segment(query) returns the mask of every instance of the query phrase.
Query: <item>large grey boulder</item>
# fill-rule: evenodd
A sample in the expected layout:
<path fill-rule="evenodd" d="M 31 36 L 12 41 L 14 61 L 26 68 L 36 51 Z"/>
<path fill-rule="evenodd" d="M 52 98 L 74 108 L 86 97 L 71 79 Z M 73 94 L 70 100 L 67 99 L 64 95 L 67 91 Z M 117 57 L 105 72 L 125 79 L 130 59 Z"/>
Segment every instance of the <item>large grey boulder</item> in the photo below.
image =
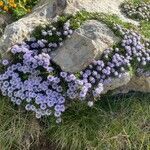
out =
<path fill-rule="evenodd" d="M 95 20 L 92 20 L 85 22 L 85 24 L 75 31 L 71 38 L 65 41 L 63 46 L 59 48 L 54 52 L 53 53 L 53 58 L 54 62 L 60 66 L 62 70 L 70 72 L 77 72 L 82 70 L 88 66 L 93 60 L 94 59 L 100 57 L 102 53 L 105 49 L 110 47 L 117 42 L 118 42 L 118 39 L 110 29 L 104 24 Z"/>
<path fill-rule="evenodd" d="M 108 25 L 105 25 L 105 24 L 95 20 L 90 20 L 86 22 L 78 29 L 75 31 L 77 32 L 82 35 L 83 35 L 92 40 L 95 42 L 95 46 L 97 50 L 97 57 L 98 57 L 102 54 L 105 49 L 111 47 L 111 46 L 119 41 L 119 38 L 113 33 L 111 29 L 106 26 Z"/>
<path fill-rule="evenodd" d="M 76 72 L 80 71 L 92 62 L 90 61 L 93 60 L 96 56 L 97 52 L 94 41 L 93 41 L 86 37 L 76 32 L 75 32 L 70 39 L 69 39 L 64 42 L 64 46 L 63 46 L 57 50 L 52 54 L 53 58 L 53 60 L 56 64 L 60 66 L 62 70 L 69 72 Z"/>
<path fill-rule="evenodd" d="M 127 72 L 123 74 L 122 75 L 120 78 L 112 78 L 111 81 L 105 84 L 104 85 L 104 92 L 103 90 L 102 94 L 106 94 L 109 91 L 113 91 L 113 94 L 123 93 L 127 93 L 131 91 L 139 92 L 150 93 L 150 76 L 143 76 L 145 75 L 140 76 L 132 75 L 128 72 Z"/>

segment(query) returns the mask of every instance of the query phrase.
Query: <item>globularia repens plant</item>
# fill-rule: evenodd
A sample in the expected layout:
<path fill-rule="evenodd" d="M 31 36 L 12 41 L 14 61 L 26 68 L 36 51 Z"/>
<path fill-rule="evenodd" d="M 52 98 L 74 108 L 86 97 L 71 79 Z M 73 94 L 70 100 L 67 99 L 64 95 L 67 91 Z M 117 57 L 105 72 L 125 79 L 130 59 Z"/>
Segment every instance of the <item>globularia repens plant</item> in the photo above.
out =
<path fill-rule="evenodd" d="M 121 5 L 121 8 L 122 12 L 123 12 L 129 17 L 133 19 L 135 19 L 139 21 L 139 20 L 143 20 L 150 21 L 150 10 L 149 12 L 150 8 L 150 2 L 145 2 L 141 1 L 140 3 L 134 4 L 130 2 L 126 2 Z"/>
<path fill-rule="evenodd" d="M 32 7 L 36 4 L 38 0 L 0 0 L 0 8 L 1 10 L 10 14 L 12 14 L 15 19 L 18 19 L 30 12 L 31 12 Z"/>
<path fill-rule="evenodd" d="M 38 28 L 34 35 L 30 40 L 18 45 L 14 45 L 11 50 L 12 55 L 15 59 L 11 62 L 5 59 L 2 60 L 3 70 L 0 76 L 0 88 L 2 95 L 10 97 L 10 100 L 15 104 L 19 106 L 24 106 L 27 111 L 35 112 L 36 118 L 40 118 L 44 116 L 55 116 L 57 123 L 61 122 L 61 116 L 70 102 L 76 100 L 87 101 L 88 105 L 91 106 L 93 105 L 93 101 L 97 98 L 102 94 L 104 90 L 104 86 L 111 83 L 114 77 L 117 78 L 122 78 L 127 72 L 132 70 L 133 72 L 138 74 L 142 74 L 146 76 L 150 76 L 150 47 L 149 43 L 144 41 L 139 34 L 129 30 L 125 29 L 118 25 L 114 25 L 114 31 L 119 32 L 122 38 L 121 42 L 116 46 L 106 49 L 103 54 L 99 60 L 95 60 L 85 69 L 79 73 L 75 73 L 75 74 L 63 71 L 61 68 L 54 63 L 51 57 L 51 52 L 55 50 L 59 47 L 63 45 L 63 41 L 68 38 L 73 34 L 72 23 L 73 20 L 70 18 L 67 20 L 64 19 L 62 22 L 55 23 L 51 25 L 44 28 Z"/>

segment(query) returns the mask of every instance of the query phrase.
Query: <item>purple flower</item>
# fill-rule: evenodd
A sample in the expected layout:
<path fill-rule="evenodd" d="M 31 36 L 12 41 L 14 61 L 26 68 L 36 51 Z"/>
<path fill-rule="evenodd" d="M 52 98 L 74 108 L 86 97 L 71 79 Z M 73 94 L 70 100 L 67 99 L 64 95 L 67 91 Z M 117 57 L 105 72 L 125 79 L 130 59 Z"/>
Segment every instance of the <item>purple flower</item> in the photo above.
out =
<path fill-rule="evenodd" d="M 67 77 L 67 73 L 65 72 L 60 72 L 60 76 L 63 78 L 66 78 Z"/>
<path fill-rule="evenodd" d="M 5 60 L 2 60 L 2 64 L 5 66 L 6 66 L 10 63 L 9 62 L 7 59 L 3 59 Z"/>

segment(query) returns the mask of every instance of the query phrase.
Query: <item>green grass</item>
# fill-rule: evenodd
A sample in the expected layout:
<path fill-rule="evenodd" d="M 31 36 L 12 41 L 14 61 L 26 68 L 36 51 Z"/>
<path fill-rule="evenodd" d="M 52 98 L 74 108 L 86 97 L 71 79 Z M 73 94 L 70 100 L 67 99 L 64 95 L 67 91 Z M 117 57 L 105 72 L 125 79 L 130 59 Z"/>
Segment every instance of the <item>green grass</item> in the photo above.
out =
<path fill-rule="evenodd" d="M 40 128 L 37 122 L 36 120 L 35 122 L 34 116 L 31 114 L 26 113 L 19 109 L 15 108 L 8 100 L 8 99 L 1 97 L 0 102 L 0 149 L 3 150 L 28 150 L 28 147 L 37 142 L 39 137 L 40 132 Z"/>
<path fill-rule="evenodd" d="M 50 124 L 49 129 L 47 126 L 47 136 L 54 142 L 58 145 L 58 149 L 71 150 L 149 150 L 150 148 L 150 104 L 150 94 L 127 94 L 129 95 L 109 97 L 111 96 L 102 97 L 102 100 L 98 101 L 93 108 L 88 108 L 85 104 L 81 104 L 75 103 L 72 107 L 67 110 L 63 116 L 63 123 L 59 126 Z"/>
<path fill-rule="evenodd" d="M 15 107 L 5 98 L 1 98 L 0 105 L 0 150 L 26 150 L 30 149 L 35 150 L 44 150 L 48 149 L 54 150 L 58 149 L 59 150 L 63 149 L 64 150 L 149 150 L 150 148 L 150 94 L 131 93 L 126 95 L 106 96 L 102 97 L 99 101 L 96 102 L 93 108 L 89 108 L 85 103 L 74 102 L 72 106 L 65 112 L 63 116 L 63 120 L 62 124 L 58 125 L 51 121 L 47 118 L 40 120 L 40 127 L 37 121 L 33 119 L 34 117 L 33 115 L 25 112 Z M 52 145 L 48 143 L 53 143 L 53 148 L 50 146 Z M 36 143 L 38 146 L 35 147 Z"/>
<path fill-rule="evenodd" d="M 134 4 L 138 4 L 142 2 L 150 2 L 150 0 L 128 0 L 126 1 L 130 2 Z"/>
<path fill-rule="evenodd" d="M 140 25 L 140 31 L 142 35 L 143 35 L 148 39 L 150 39 L 150 22 L 142 21 Z"/>

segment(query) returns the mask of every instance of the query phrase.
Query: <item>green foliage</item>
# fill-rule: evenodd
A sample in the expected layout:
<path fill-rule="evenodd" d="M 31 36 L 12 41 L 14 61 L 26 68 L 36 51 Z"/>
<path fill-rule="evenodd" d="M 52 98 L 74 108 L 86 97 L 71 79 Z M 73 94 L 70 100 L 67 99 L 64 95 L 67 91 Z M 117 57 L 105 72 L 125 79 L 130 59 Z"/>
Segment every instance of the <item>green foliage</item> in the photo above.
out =
<path fill-rule="evenodd" d="M 39 127 L 37 122 L 33 119 L 33 115 L 24 112 L 20 109 L 15 108 L 15 106 L 10 105 L 10 103 L 8 99 L 1 97 L 0 102 L 0 149 L 3 150 L 18 150 L 27 149 L 38 140 L 40 132 L 40 127 Z M 30 140 L 30 141 L 27 140 L 31 139 Z"/>
<path fill-rule="evenodd" d="M 135 29 L 134 25 L 133 25 L 130 23 L 123 22 L 118 16 L 114 15 L 107 15 L 103 13 L 92 13 L 85 11 L 82 11 L 78 12 L 74 17 L 73 15 L 70 19 L 71 26 L 74 30 L 80 27 L 85 21 L 90 20 L 97 20 L 103 22 L 109 27 L 113 30 L 114 24 L 119 24 L 128 29 Z"/>
<path fill-rule="evenodd" d="M 25 15 L 26 15 L 27 11 L 26 13 L 26 10 L 22 9 L 24 8 L 19 7 L 15 9 L 14 8 L 12 15 L 15 20 L 18 20 L 19 19 Z"/>
<path fill-rule="evenodd" d="M 137 5 L 135 4 L 140 4 L 142 2 L 147 2 L 145 3 L 150 2 L 150 0 L 141 0 L 143 1 L 139 0 L 125 0 L 128 2 L 132 2 L 130 3 Z"/>
<path fill-rule="evenodd" d="M 3 12 L 11 14 L 14 20 L 18 20 L 19 19 L 28 13 L 32 11 L 30 10 L 36 5 L 39 0 L 1 0 L 0 2 L 2 2 L 2 5 L 0 6 L 2 10 L 2 13 L 5 13 Z"/>
<path fill-rule="evenodd" d="M 50 123 L 50 127 L 46 127 L 47 132 L 47 136 L 60 148 L 57 149 L 72 150 L 114 150 L 118 150 L 123 149 L 127 150 L 130 149 L 135 150 L 139 149 L 144 150 L 148 150 L 150 147 L 150 136 L 149 132 L 150 128 L 149 124 L 150 116 L 149 117 L 150 111 L 150 103 L 149 98 L 150 100 L 150 94 L 136 94 L 131 94 L 126 95 L 122 96 L 120 95 L 114 96 L 104 96 L 101 100 L 96 102 L 95 106 L 93 108 L 89 108 L 83 103 L 76 103 L 68 109 L 65 113 L 63 117 L 63 123 L 59 126 Z M 49 122 L 49 120 L 46 121 Z"/>
<path fill-rule="evenodd" d="M 21 18 L 28 13 L 32 11 L 30 10 L 36 5 L 39 0 L 20 0 L 22 1 L 19 0 L 18 3 L 18 7 L 17 8 L 12 10 L 13 12 L 13 16 L 15 20 L 17 20 Z"/>
<path fill-rule="evenodd" d="M 150 22 L 142 21 L 140 24 L 140 30 L 141 34 L 145 36 L 147 39 L 150 39 Z"/>
<path fill-rule="evenodd" d="M 34 150 L 34 143 L 39 140 L 39 136 L 45 134 L 45 136 L 40 138 L 40 143 L 45 142 L 40 149 L 53 149 L 48 143 L 52 143 L 59 149 L 70 150 L 110 150 L 118 150 L 123 149 L 127 150 L 130 149 L 135 150 L 139 149 L 144 150 L 149 150 L 150 146 L 149 122 L 150 118 L 149 113 L 150 115 L 150 94 L 132 93 L 131 94 L 112 96 L 108 95 L 104 96 L 100 100 L 96 102 L 93 108 L 89 108 L 84 102 L 82 103 L 74 102 L 74 104 L 67 110 L 63 116 L 63 123 L 60 125 L 56 125 L 55 121 L 51 121 L 47 118 L 41 122 L 41 127 L 39 127 L 37 123 L 33 118 L 32 114 L 26 114 L 20 109 L 12 107 L 7 99 L 1 97 L 0 106 L 0 149 L 5 150 L 19 150 L 26 149 L 31 146 Z M 28 144 L 25 142 L 27 139 L 27 135 L 31 136 L 31 140 Z M 49 142 L 42 139 L 47 139 L 48 136 Z M 42 128 L 42 133 L 40 129 L 40 128 Z"/>

